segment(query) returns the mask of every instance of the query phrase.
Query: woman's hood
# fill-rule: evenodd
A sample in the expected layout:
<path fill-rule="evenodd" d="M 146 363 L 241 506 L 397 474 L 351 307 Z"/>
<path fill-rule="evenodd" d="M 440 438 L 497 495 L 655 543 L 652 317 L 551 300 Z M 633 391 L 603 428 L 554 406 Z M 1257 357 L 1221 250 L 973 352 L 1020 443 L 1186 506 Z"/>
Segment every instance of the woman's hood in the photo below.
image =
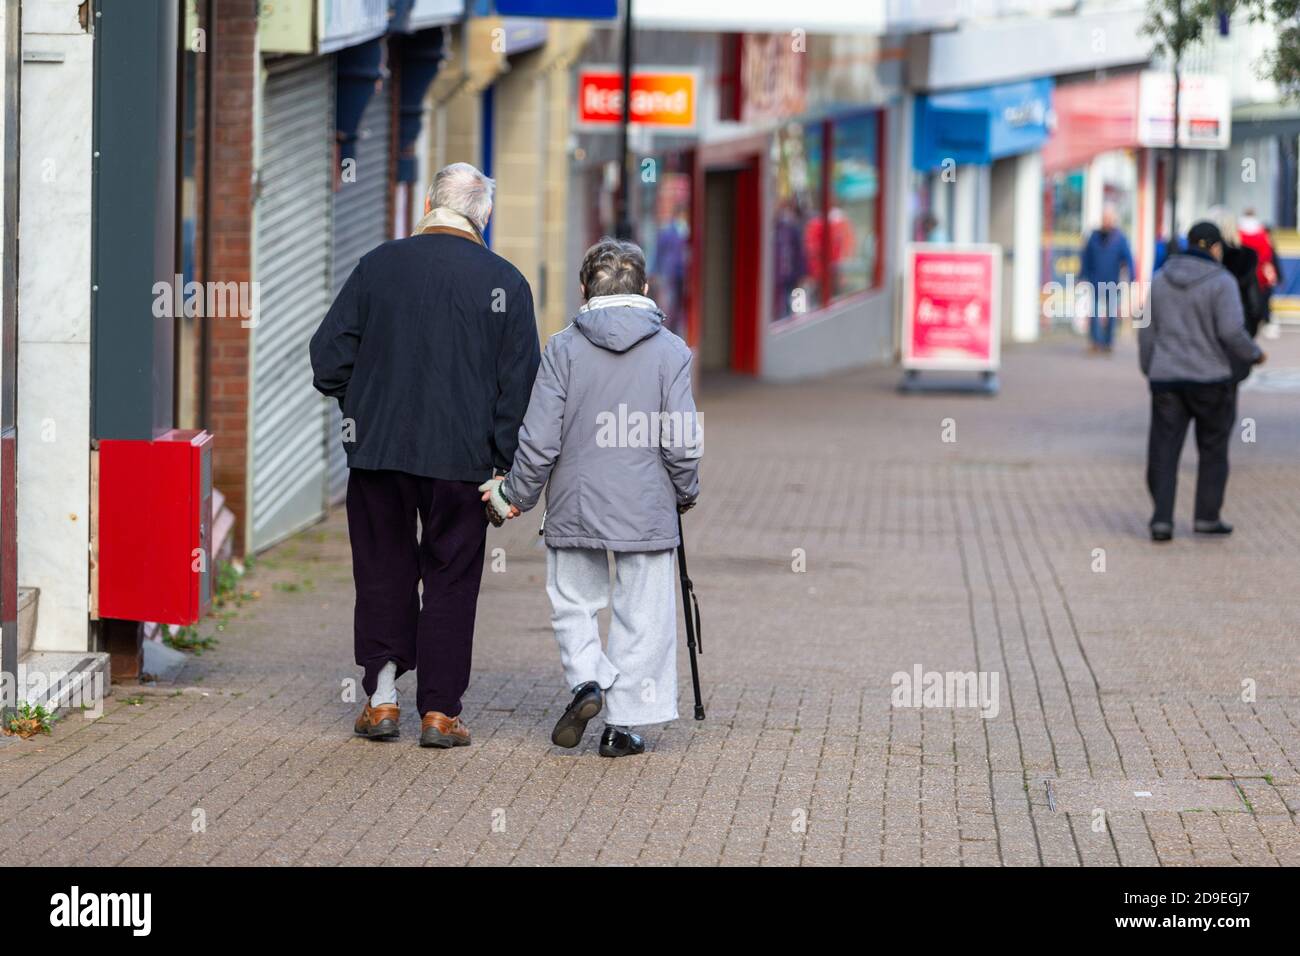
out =
<path fill-rule="evenodd" d="M 625 352 L 659 331 L 665 318 L 663 313 L 652 299 L 639 295 L 594 296 L 582 306 L 574 319 L 574 324 L 593 345 L 615 352 Z"/>

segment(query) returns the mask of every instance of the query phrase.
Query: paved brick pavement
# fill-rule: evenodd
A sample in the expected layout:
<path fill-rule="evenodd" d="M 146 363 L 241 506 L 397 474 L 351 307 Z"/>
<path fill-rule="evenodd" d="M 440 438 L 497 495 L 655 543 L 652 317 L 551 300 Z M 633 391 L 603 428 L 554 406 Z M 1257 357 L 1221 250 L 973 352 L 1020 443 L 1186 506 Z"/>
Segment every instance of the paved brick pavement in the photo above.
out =
<path fill-rule="evenodd" d="M 535 515 L 489 536 L 501 570 L 485 573 L 474 679 L 465 706 L 475 745 L 447 752 L 418 749 L 418 714 L 404 709 L 401 741 L 379 744 L 352 737 L 351 585 L 342 515 L 272 550 L 242 585 L 257 594 L 224 626 L 217 649 L 191 661 L 176 684 L 119 689 L 97 721 L 69 715 L 49 738 L 0 743 L 0 859 L 3 863 L 816 864 L 1300 864 L 1300 592 L 1300 392 L 1259 387 L 1242 392 L 1240 414 L 1255 421 L 1256 442 L 1235 442 L 1227 517 L 1239 525 L 1232 540 L 1206 542 L 1188 535 L 1191 468 L 1185 468 L 1178 539 L 1160 548 L 1146 541 L 1143 468 L 1147 399 L 1128 343 L 1114 359 L 1087 358 L 1072 340 L 1009 350 L 1001 397 L 895 395 L 896 371 L 882 368 L 784 388 L 729 381 L 707 383 L 705 495 L 686 523 L 705 619 L 704 677 L 709 718 L 651 730 L 647 756 L 602 761 L 590 740 L 576 753 L 550 747 L 548 729 L 567 701 L 550 632 Z M 892 706 L 893 674 L 925 671 L 997 674 L 996 717 L 970 707 Z M 1268 345 L 1278 372 L 1300 367 L 1300 333 Z M 413 674 L 400 681 L 409 705 Z"/>

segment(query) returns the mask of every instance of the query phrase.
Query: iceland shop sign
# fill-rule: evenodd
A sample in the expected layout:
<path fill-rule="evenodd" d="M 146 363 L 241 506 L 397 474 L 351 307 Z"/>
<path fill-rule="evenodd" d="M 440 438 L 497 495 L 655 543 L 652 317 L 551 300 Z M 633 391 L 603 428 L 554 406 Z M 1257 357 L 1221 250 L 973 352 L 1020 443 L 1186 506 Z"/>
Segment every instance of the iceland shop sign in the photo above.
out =
<path fill-rule="evenodd" d="M 658 70 L 637 70 L 631 77 L 630 122 L 638 126 L 673 129 L 680 131 L 692 130 L 696 124 L 696 104 L 699 75 L 695 69 L 678 69 Z M 622 116 L 622 76 L 614 67 L 581 70 L 578 80 L 577 120 L 584 129 L 608 129 L 620 123 Z"/>

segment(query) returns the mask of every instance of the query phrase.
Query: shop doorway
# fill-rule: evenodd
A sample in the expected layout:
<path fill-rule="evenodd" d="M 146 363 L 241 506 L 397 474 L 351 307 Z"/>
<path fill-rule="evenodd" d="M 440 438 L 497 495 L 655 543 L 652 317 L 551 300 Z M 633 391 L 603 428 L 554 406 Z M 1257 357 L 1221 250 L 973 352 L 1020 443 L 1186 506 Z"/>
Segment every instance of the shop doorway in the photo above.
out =
<path fill-rule="evenodd" d="M 730 364 L 732 315 L 731 308 L 734 281 L 733 260 L 729 241 L 735 212 L 735 171 L 714 171 L 706 174 L 705 189 L 705 245 L 703 263 L 704 294 L 699 343 L 699 359 L 701 370 L 706 372 L 729 369 Z"/>
<path fill-rule="evenodd" d="M 761 272 L 761 198 L 757 157 L 740 165 L 706 170 L 704 177 L 703 216 L 702 291 L 697 343 L 700 369 L 705 372 L 728 371 L 754 376 L 758 372 L 759 314 L 759 283 Z"/>

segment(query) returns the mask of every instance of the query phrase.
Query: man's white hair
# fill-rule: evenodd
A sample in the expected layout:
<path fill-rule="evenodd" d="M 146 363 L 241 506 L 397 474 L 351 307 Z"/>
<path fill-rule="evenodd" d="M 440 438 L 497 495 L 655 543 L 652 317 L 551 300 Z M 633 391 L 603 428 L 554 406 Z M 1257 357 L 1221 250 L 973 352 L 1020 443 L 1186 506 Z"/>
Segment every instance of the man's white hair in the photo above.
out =
<path fill-rule="evenodd" d="M 447 208 L 468 218 L 481 229 L 485 228 L 492 208 L 495 185 L 494 181 L 471 164 L 458 162 L 446 166 L 437 172 L 428 193 L 428 199 L 432 208 Z"/>

